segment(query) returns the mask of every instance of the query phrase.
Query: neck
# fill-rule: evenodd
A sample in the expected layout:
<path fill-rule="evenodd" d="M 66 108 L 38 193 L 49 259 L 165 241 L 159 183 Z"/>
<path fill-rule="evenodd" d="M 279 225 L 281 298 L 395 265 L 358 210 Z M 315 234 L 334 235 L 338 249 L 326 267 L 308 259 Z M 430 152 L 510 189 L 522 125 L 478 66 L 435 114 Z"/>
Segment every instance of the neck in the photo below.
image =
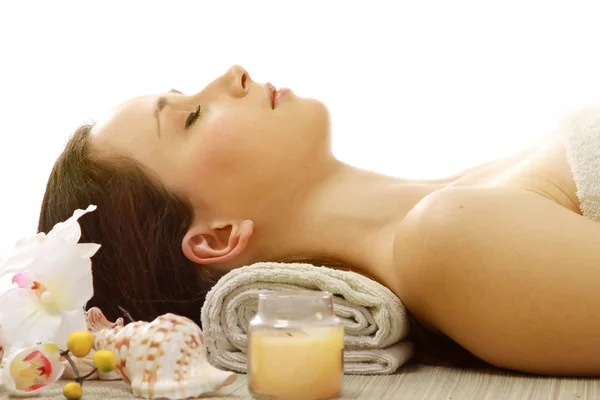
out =
<path fill-rule="evenodd" d="M 326 176 L 302 195 L 298 194 L 286 206 L 285 211 L 273 216 L 268 225 L 272 228 L 257 239 L 257 246 L 262 260 L 303 259 L 320 258 L 337 260 L 350 268 L 381 281 L 381 276 L 391 267 L 393 243 L 397 226 L 414 206 L 427 195 L 443 187 L 443 183 L 431 181 L 413 181 L 394 178 L 355 168 L 338 162 Z"/>

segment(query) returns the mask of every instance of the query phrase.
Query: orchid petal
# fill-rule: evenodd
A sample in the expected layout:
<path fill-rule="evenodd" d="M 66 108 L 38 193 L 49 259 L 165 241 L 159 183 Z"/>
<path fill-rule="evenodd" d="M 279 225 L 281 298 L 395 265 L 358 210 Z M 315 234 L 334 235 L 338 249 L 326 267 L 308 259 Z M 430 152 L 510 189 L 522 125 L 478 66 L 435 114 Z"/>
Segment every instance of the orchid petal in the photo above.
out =
<path fill-rule="evenodd" d="M 49 237 L 57 237 L 63 240 L 68 243 L 75 244 L 80 240 L 81 235 L 81 231 L 78 219 L 85 214 L 95 210 L 97 207 L 94 205 L 89 205 L 86 210 L 79 209 L 75 210 L 72 216 L 68 219 L 66 221 L 57 223 L 47 235 Z"/>
<path fill-rule="evenodd" d="M 6 275 L 1 275 L 0 278 L 0 296 L 5 292 L 14 288 L 14 287 L 11 281 L 12 280 L 12 276 L 8 274 Z"/>
<path fill-rule="evenodd" d="M 45 240 L 45 233 L 39 233 L 37 235 L 22 239 L 17 242 L 9 257 L 6 258 L 0 265 L 0 275 L 8 273 L 12 273 L 25 271 L 30 263 L 33 261 L 40 250 L 42 245 Z"/>
<path fill-rule="evenodd" d="M 21 272 L 13 276 L 11 283 L 14 284 L 16 283 L 19 288 L 30 288 L 32 283 L 32 281 L 29 277 L 27 273 L 28 272 Z"/>
<path fill-rule="evenodd" d="M 0 297 L 0 326 L 2 326 L 3 334 L 6 343 L 12 346 L 21 345 L 29 345 L 41 342 L 45 342 L 49 341 L 56 330 L 60 325 L 62 319 L 60 315 L 49 314 L 34 294 L 28 289 L 13 288 L 4 293 Z"/>
<path fill-rule="evenodd" d="M 12 351 L 5 364 L 2 373 L 2 380 L 6 388 L 10 393 L 18 395 L 30 395 L 46 389 L 59 380 L 64 371 L 65 367 L 60 360 L 60 351 L 57 345 L 51 344 L 41 344 Z"/>
<path fill-rule="evenodd" d="M 49 242 L 55 241 L 58 242 L 43 258 L 39 257 L 30 267 L 28 271 L 31 279 L 41 283 L 52 296 L 54 305 L 62 311 L 71 310 L 84 307 L 93 295 L 92 265 L 90 259 L 81 257 L 76 247 L 70 244 L 62 243 L 55 238 L 49 239 Z"/>
<path fill-rule="evenodd" d="M 45 238 L 45 234 L 42 232 L 36 235 L 20 239 L 16 242 L 15 247 L 15 251 L 20 252 L 29 250 L 39 245 Z"/>
<path fill-rule="evenodd" d="M 100 249 L 101 245 L 100 244 L 90 243 L 77 243 L 76 247 L 81 256 L 84 257 L 90 258 L 94 256 L 96 252 Z"/>
<path fill-rule="evenodd" d="M 4 263 L 0 265 L 0 275 L 11 274 L 22 272 L 27 270 L 32 262 L 34 261 L 36 252 L 30 251 L 28 252 L 18 253 L 7 259 Z"/>
<path fill-rule="evenodd" d="M 87 326 L 84 309 L 83 307 L 72 310 L 66 311 L 62 313 L 62 321 L 51 342 L 62 348 L 67 348 L 67 340 L 70 334 L 76 331 L 87 331 Z"/>

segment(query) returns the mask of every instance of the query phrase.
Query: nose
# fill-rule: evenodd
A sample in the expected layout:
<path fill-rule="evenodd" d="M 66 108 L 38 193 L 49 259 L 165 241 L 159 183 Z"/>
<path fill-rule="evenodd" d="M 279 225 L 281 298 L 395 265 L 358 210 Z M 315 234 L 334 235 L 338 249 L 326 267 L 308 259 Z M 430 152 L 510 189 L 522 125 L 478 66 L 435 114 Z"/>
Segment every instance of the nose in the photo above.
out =
<path fill-rule="evenodd" d="M 252 80 L 250 80 L 248 72 L 242 67 L 238 65 L 233 65 L 229 70 L 227 74 L 229 79 L 229 83 L 231 95 L 238 98 L 246 95 L 248 91 L 248 82 Z"/>

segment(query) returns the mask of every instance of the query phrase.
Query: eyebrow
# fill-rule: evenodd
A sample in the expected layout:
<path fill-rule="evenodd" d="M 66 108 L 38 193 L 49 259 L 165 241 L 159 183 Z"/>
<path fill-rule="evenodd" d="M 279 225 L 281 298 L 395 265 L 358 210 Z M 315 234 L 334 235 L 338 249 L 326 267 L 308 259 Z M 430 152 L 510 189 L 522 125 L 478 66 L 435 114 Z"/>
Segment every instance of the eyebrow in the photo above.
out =
<path fill-rule="evenodd" d="M 166 96 L 162 96 L 157 99 L 153 108 L 153 113 L 155 120 L 156 118 L 157 126 L 157 134 L 159 138 L 161 137 L 160 128 L 160 120 L 159 118 L 160 114 L 167 104 L 167 98 Z M 182 95 L 183 94 L 181 91 L 174 89 L 170 89 L 169 91 L 170 93 L 174 93 Z"/>

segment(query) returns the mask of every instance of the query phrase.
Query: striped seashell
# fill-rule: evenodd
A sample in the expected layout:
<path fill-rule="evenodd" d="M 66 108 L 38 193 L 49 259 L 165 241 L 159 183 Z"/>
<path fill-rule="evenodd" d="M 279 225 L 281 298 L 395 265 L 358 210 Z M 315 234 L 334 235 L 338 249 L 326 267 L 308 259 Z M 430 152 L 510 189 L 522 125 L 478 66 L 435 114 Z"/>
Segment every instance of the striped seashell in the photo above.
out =
<path fill-rule="evenodd" d="M 161 315 L 150 323 L 141 321 L 130 323 L 124 326 L 100 330 L 94 334 L 95 342 L 93 348 L 110 350 L 115 354 L 117 362 L 116 369 L 126 383 L 130 385 L 134 395 L 148 399 L 159 399 L 180 400 L 196 397 L 213 392 L 234 382 L 237 377 L 235 373 L 220 370 L 209 364 L 202 330 L 190 319 L 173 314 Z"/>
<path fill-rule="evenodd" d="M 88 331 L 92 333 L 105 329 L 110 329 L 124 326 L 124 322 L 123 318 L 119 318 L 114 322 L 109 322 L 100 309 L 96 307 L 93 307 L 86 311 L 86 319 Z"/>

